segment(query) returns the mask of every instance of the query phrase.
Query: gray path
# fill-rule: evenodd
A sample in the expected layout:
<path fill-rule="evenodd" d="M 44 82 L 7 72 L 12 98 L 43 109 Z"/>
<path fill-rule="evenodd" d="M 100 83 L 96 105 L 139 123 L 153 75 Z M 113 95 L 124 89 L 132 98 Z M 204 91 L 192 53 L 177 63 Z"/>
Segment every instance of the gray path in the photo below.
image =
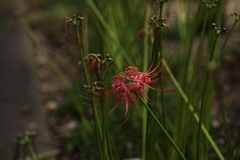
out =
<path fill-rule="evenodd" d="M 31 57 L 32 52 L 31 48 L 32 44 L 29 40 L 24 30 L 16 19 L 13 23 L 14 18 L 12 14 L 14 10 L 19 9 L 21 1 L 7 0 L 2 0 L 0 3 L 0 159 L 4 160 L 8 160 L 12 159 L 14 141 L 17 134 L 29 129 L 36 129 L 38 132 L 37 140 L 38 152 L 40 152 L 48 150 L 50 145 L 49 137 L 46 129 L 47 127 L 42 106 L 40 104 L 36 83 L 33 64 Z"/>

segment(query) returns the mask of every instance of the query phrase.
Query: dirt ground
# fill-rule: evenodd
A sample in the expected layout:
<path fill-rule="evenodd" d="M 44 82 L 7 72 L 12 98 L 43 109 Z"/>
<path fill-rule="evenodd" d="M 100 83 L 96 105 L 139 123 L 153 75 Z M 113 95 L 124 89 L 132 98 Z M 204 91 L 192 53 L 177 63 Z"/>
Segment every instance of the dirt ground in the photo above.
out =
<path fill-rule="evenodd" d="M 12 159 L 14 155 L 15 141 L 16 136 L 20 133 L 22 133 L 27 130 L 37 130 L 37 136 L 36 141 L 37 147 L 37 151 L 41 152 L 46 151 L 52 148 L 49 133 L 47 129 L 46 117 L 44 108 L 42 107 L 40 95 L 38 91 L 38 83 L 35 74 L 34 63 L 31 57 L 33 50 L 32 44 L 26 32 L 13 15 L 14 11 L 21 9 L 23 4 L 22 1 L 6 0 L 1 1 L 0 14 L 1 21 L 0 32 L 0 50 L 1 52 L 0 65 L 0 121 L 1 125 L 0 130 L 0 157 L 6 160 Z"/>

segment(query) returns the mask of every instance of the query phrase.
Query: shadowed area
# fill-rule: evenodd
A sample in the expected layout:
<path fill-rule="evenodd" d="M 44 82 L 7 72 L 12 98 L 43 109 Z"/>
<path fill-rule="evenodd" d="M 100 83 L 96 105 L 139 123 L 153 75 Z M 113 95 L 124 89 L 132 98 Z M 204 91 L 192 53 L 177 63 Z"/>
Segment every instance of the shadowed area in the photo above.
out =
<path fill-rule="evenodd" d="M 32 44 L 28 39 L 28 37 L 16 18 L 14 19 L 13 13 L 20 8 L 19 4 L 23 5 L 19 0 L 16 4 L 15 1 L 7 1 L 1 1 L 0 14 L 1 21 L 0 28 L 0 49 L 1 53 L 0 64 L 0 121 L 0 157 L 7 160 L 13 158 L 14 153 L 13 151 L 15 138 L 20 133 L 22 133 L 26 130 L 37 130 L 36 144 L 38 152 L 46 151 L 50 148 L 48 144 L 50 143 L 45 120 L 43 109 L 39 102 L 39 97 L 36 84 L 32 62 L 31 60 Z"/>

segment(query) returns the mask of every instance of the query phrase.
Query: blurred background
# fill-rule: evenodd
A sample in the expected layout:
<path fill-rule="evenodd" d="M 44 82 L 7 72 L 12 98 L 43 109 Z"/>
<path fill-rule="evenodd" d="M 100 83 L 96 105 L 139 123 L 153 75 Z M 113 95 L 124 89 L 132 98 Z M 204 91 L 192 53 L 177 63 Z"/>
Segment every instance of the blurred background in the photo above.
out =
<path fill-rule="evenodd" d="M 1 0 L 0 5 L 0 96 L 0 156 L 7 160 L 13 158 L 17 151 L 15 140 L 18 134 L 28 130 L 33 130 L 37 131 L 34 144 L 37 153 L 61 149 L 61 154 L 50 159 L 96 159 L 96 154 L 92 154 L 96 148 L 90 137 L 95 137 L 91 131 L 86 132 L 82 116 L 88 120 L 91 127 L 92 125 L 91 107 L 81 104 L 87 100 L 81 99 L 81 83 L 84 83 L 80 76 L 80 82 L 73 79 L 79 57 L 74 33 L 66 28 L 65 18 L 76 14 L 85 18 L 84 40 L 85 54 L 92 53 L 109 54 L 115 61 L 108 74 L 107 84 L 111 84 L 111 77 L 124 70 L 125 65 L 137 66 L 142 70 L 146 69 L 143 63 L 144 52 L 152 52 L 150 44 L 152 33 L 148 23 L 148 18 L 158 14 L 158 7 L 154 1 L 137 0 L 125 1 L 117 0 L 113 1 L 107 0 L 97 1 L 92 5 L 92 1 L 76 0 L 36 0 L 32 1 L 26 0 Z M 232 136 L 236 136 L 239 125 L 240 99 L 240 25 L 237 24 L 229 40 L 224 53 L 221 57 L 221 64 L 220 68 L 221 82 L 224 89 L 224 101 L 229 124 L 232 130 Z M 170 30 L 164 41 L 164 58 L 169 60 L 173 52 L 170 68 L 177 78 L 181 76 L 179 70 L 182 66 L 181 61 L 184 57 L 185 52 L 184 39 L 188 34 L 188 27 L 186 8 L 184 0 L 172 0 L 165 5 L 163 17 L 167 17 L 166 23 Z M 121 158 L 140 157 L 141 153 L 141 124 L 137 123 L 142 120 L 139 111 L 131 112 L 130 122 L 121 127 L 122 120 L 115 114 L 109 116 L 111 120 L 110 128 L 113 136 L 117 142 L 125 141 L 127 143 L 117 145 Z M 236 0 L 229 0 L 224 4 L 223 17 L 217 17 L 222 20 L 219 25 L 230 29 L 235 20 L 229 14 L 240 11 L 240 3 Z M 168 93 L 166 97 L 169 108 L 169 117 L 174 119 L 176 114 L 173 110 L 176 102 L 170 98 L 178 93 Z M 219 111 L 213 108 L 212 113 L 213 117 L 212 124 L 217 130 L 221 125 L 218 119 Z M 197 40 L 200 35 L 198 31 L 194 42 L 192 51 L 194 55 L 196 51 Z M 197 1 L 191 1 L 190 14 L 195 12 Z M 149 37 L 147 41 L 149 48 L 143 48 L 146 34 Z M 166 82 L 166 90 L 174 87 L 170 82 Z M 223 34 L 219 43 L 222 44 L 227 34 Z M 222 135 L 218 134 L 219 145 L 221 145 Z M 109 102 L 108 111 L 115 103 Z M 204 21 L 200 19 L 199 32 Z M 120 110 L 120 116 L 124 114 L 124 109 Z M 94 8 L 95 4 L 101 15 Z M 193 55 L 190 60 L 193 61 Z"/>

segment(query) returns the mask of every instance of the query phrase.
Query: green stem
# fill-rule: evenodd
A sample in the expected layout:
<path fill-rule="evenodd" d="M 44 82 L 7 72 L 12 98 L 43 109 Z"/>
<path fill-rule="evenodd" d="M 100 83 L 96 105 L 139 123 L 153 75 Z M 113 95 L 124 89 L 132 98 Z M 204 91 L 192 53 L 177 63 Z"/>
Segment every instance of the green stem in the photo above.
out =
<path fill-rule="evenodd" d="M 187 88 L 186 87 L 187 80 L 189 68 L 190 58 L 192 55 L 192 49 L 194 41 L 194 37 L 196 34 L 200 22 L 199 20 L 202 15 L 202 5 L 203 5 L 202 1 L 198 1 L 197 8 L 197 10 L 193 18 L 193 23 L 187 22 L 188 24 L 179 22 L 180 28 L 179 28 L 181 33 L 182 31 L 181 29 L 185 30 L 189 32 L 189 34 L 186 34 L 186 37 L 181 37 L 182 45 L 186 45 L 185 51 L 182 52 L 186 53 L 183 59 L 182 66 L 180 72 L 181 77 L 180 78 L 180 83 L 183 89 Z M 176 113 L 178 113 L 175 118 L 176 122 L 176 131 L 174 135 L 174 139 L 183 152 L 185 151 L 187 138 L 187 123 L 189 118 L 188 111 L 183 109 L 182 106 L 187 105 L 189 104 L 184 104 L 184 102 L 180 96 L 178 100 L 178 106 L 176 110 Z M 175 159 L 175 153 L 174 153 L 173 151 L 172 158 Z M 189 100 L 191 101 L 191 97 Z M 185 5 L 185 2 L 181 2 L 184 3 Z M 185 26 L 186 28 L 183 27 Z"/>
<path fill-rule="evenodd" d="M 205 76 L 204 76 L 202 96 L 200 110 L 199 120 L 198 129 L 197 143 L 196 152 L 197 150 L 196 158 L 199 159 L 200 153 L 200 140 L 201 132 L 200 132 L 203 119 L 203 110 L 204 104 L 206 97 L 207 93 L 206 95 L 206 89 L 208 88 L 207 86 L 209 75 L 209 70 L 208 68 Z M 213 45 L 212 51 L 210 57 L 209 63 L 211 63 L 213 60 L 214 54 L 216 49 L 216 45 L 218 41 L 219 34 L 217 34 Z M 205 107 L 207 107 L 206 105 Z"/>
<path fill-rule="evenodd" d="M 209 13 L 210 12 L 209 9 L 208 9 L 206 14 L 203 26 L 201 33 L 201 34 L 198 47 L 196 56 L 193 68 L 193 72 L 191 78 L 190 91 L 189 98 L 190 102 L 189 103 L 191 103 L 194 97 L 193 98 L 194 92 L 196 89 L 197 79 L 198 69 L 197 69 L 199 65 L 199 61 L 202 54 L 201 54 L 203 49 L 203 45 L 205 33 L 207 21 L 208 21 Z M 186 130 L 188 126 L 187 121 L 189 124 L 189 119 L 188 121 L 186 117 L 185 122 L 185 124 L 183 128 L 185 130 Z M 197 149 L 194 156 L 197 155 L 198 158 L 198 156 L 199 148 L 198 148 L 199 146 L 197 142 L 197 147 L 196 147 Z M 184 142 L 182 143 L 186 143 L 187 137 L 188 136 L 184 135 L 185 139 L 184 137 Z M 187 115 L 187 117 L 189 117 L 188 114 Z M 201 130 L 201 125 L 200 128 Z M 188 105 L 190 104 L 186 104 Z M 186 112 L 188 113 L 190 112 Z"/>
<path fill-rule="evenodd" d="M 147 132 L 145 135 L 148 140 L 147 142 L 146 140 L 146 155 L 145 159 L 154 160 L 155 158 L 155 152 L 156 134 L 156 124 L 151 116 L 149 112 L 147 112 L 147 125 L 146 132 Z M 160 58 L 161 52 L 160 54 L 161 38 L 161 26 L 156 26 L 155 30 L 154 31 L 154 40 L 152 54 L 152 62 L 151 64 L 152 66 L 156 66 Z M 152 101 L 156 102 L 157 100 L 157 92 L 153 90 L 150 90 L 149 93 L 149 97 Z M 156 108 L 152 106 L 150 106 L 152 110 L 152 112 L 156 113 Z M 154 83 L 150 85 L 154 88 L 158 87 L 157 86 L 157 85 L 158 84 Z"/>
<path fill-rule="evenodd" d="M 234 151 L 238 144 L 240 140 L 240 137 L 238 137 L 237 140 L 234 145 L 231 149 L 231 151 L 230 151 L 228 156 L 227 159 L 228 160 L 230 160 L 233 155 Z"/>
<path fill-rule="evenodd" d="M 197 80 L 194 79 L 198 71 L 197 70 L 198 64 L 199 66 L 199 62 L 201 55 L 202 51 L 204 47 L 203 48 L 204 37 L 206 29 L 206 25 L 208 20 L 209 14 L 210 11 L 208 9 L 206 15 L 204 22 L 203 27 L 202 29 L 200 38 L 198 47 L 196 56 L 194 64 L 194 68 L 191 83 L 192 81 L 191 85 L 192 89 L 194 88 L 195 84 L 194 82 Z M 191 94 L 190 95 L 191 97 Z"/>
<path fill-rule="evenodd" d="M 232 32 L 236 25 L 238 21 L 239 20 L 235 20 L 235 21 L 230 30 L 227 36 L 221 49 L 221 52 L 220 53 L 222 54 L 227 43 L 229 38 L 232 33 Z"/>
<path fill-rule="evenodd" d="M 221 86 L 219 81 L 216 77 L 216 83 L 218 87 L 217 86 L 219 101 L 220 109 L 222 116 L 223 120 L 223 124 L 226 138 L 227 139 L 226 142 L 228 142 L 227 147 L 228 145 L 228 150 L 232 150 L 230 148 L 231 144 L 229 131 L 229 127 L 228 125 L 226 116 L 224 107 L 223 96 L 221 92 L 222 92 Z M 235 20 L 235 21 L 232 26 L 230 30 L 227 35 L 227 36 L 222 46 L 220 54 L 223 54 L 223 52 L 228 41 L 230 36 L 238 21 L 239 20 Z M 229 155 L 227 159 L 230 159 L 230 157 Z M 218 73 L 216 76 L 217 77 L 219 77 Z M 239 139 L 238 140 L 239 142 Z"/>
<path fill-rule="evenodd" d="M 100 155 L 100 160 L 105 160 L 103 156 L 106 154 L 104 153 L 103 150 L 101 143 L 102 142 L 101 139 L 102 135 L 100 131 L 100 127 L 101 129 L 99 122 L 97 113 L 97 109 L 95 105 L 94 104 L 94 96 L 92 96 L 92 105 L 93 111 L 94 121 L 95 125 L 94 123 L 96 135 L 98 147 L 99 157 Z"/>
<path fill-rule="evenodd" d="M 209 72 L 207 72 L 206 76 L 205 76 L 203 88 L 202 97 L 200 109 L 199 119 L 198 128 L 197 142 L 196 153 L 197 153 L 196 155 L 196 159 L 200 159 L 200 146 L 201 142 L 200 144 L 201 129 L 202 121 L 203 117 L 202 113 L 203 115 L 203 107 L 205 100 L 205 96 L 207 87 L 207 83 L 208 79 L 207 76 L 209 76 Z"/>
<path fill-rule="evenodd" d="M 32 160 L 38 160 L 38 159 L 30 143 L 28 143 L 27 142 L 26 147 L 29 153 Z"/>
<path fill-rule="evenodd" d="M 183 43 L 187 43 L 186 56 L 184 58 L 183 66 L 181 70 L 181 78 L 180 83 L 185 89 L 186 84 L 186 80 L 188 68 L 190 62 L 191 52 L 193 45 L 194 39 L 194 35 L 196 35 L 197 30 L 199 26 L 200 21 L 199 20 L 202 15 L 201 10 L 203 4 L 202 1 L 198 1 L 198 8 L 194 18 L 194 22 L 192 27 L 192 25 L 188 25 L 189 28 L 186 29 L 190 31 L 190 33 L 189 38 L 186 40 L 189 40 Z M 182 122 L 178 120 L 181 118 L 178 118 L 177 121 Z"/>
<path fill-rule="evenodd" d="M 149 3 L 147 3 L 146 6 L 146 11 L 144 25 L 144 33 L 143 48 L 143 67 L 144 65 L 143 70 L 146 71 L 147 71 L 148 63 L 148 55 L 149 57 L 148 53 L 149 47 L 148 48 L 149 35 L 148 31 L 149 25 L 150 9 L 151 9 Z"/>
<path fill-rule="evenodd" d="M 164 92 L 161 92 L 161 101 L 163 120 L 163 124 L 164 128 L 166 128 L 167 131 L 167 125 L 166 118 L 167 116 L 166 111 L 165 100 L 164 96 Z M 163 55 L 163 45 L 162 40 L 160 40 L 159 45 L 159 50 L 158 57 L 157 61 L 159 61 L 159 59 L 162 59 Z M 167 139 L 165 143 L 166 147 L 165 145 L 166 153 L 166 159 L 170 158 L 169 157 L 169 147 L 168 147 L 169 145 Z M 162 15 L 163 7 L 163 3 L 160 3 L 160 12 L 159 17 L 160 19 L 163 18 Z M 164 90 L 164 81 L 160 81 L 160 89 L 163 90 Z M 162 33 L 162 29 L 160 26 L 160 38 L 162 38 L 163 32 Z M 161 77 L 163 76 L 163 72 L 160 72 L 159 76 Z M 163 65 L 160 65 L 160 69 L 162 66 Z M 157 97 L 157 92 L 156 95 Z"/>
<path fill-rule="evenodd" d="M 110 139 L 107 126 L 106 124 L 105 131 L 106 140 L 107 150 L 107 154 L 109 159 L 112 160 L 113 160 L 112 150 L 110 144 Z"/>
<path fill-rule="evenodd" d="M 91 80 L 89 76 L 88 71 L 85 60 L 84 61 L 83 44 L 83 27 L 84 29 L 83 19 L 79 19 L 75 25 L 74 23 L 78 47 L 80 58 L 81 56 L 81 60 L 83 67 L 84 73 L 86 80 L 88 86 L 90 86 L 91 82 Z M 96 105 L 95 104 L 94 95 L 92 94 L 90 94 L 91 98 L 93 111 L 95 127 L 96 134 L 98 146 L 98 150 L 99 154 L 101 160 L 106 160 L 105 157 L 106 154 L 105 153 L 102 147 L 101 139 L 102 137 L 101 126 L 98 118 Z M 81 33 L 78 28 L 79 26 L 81 29 Z M 80 26 L 79 24 L 80 22 Z"/>
<path fill-rule="evenodd" d="M 144 40 L 143 47 L 144 53 L 143 51 L 144 56 L 143 61 L 144 66 L 143 69 L 146 73 L 147 70 L 148 62 L 148 49 L 149 49 L 148 45 L 149 35 L 148 30 L 149 24 L 150 10 L 151 8 L 149 3 L 147 3 L 146 6 L 146 10 L 144 26 Z M 147 139 L 146 133 L 147 135 L 147 110 L 143 108 L 142 113 L 142 122 L 143 126 L 142 131 L 142 158 L 143 160 L 146 159 L 146 153 L 147 147 L 146 143 Z"/>
<path fill-rule="evenodd" d="M 143 140 L 142 145 L 142 159 L 145 160 L 146 160 L 147 154 L 147 110 L 145 109 L 143 109 L 143 121 L 142 119 L 143 125 L 143 129 L 142 142 Z"/>
<path fill-rule="evenodd" d="M 101 111 L 102 125 L 101 130 L 102 128 L 102 147 L 104 156 L 104 160 L 108 160 L 113 157 L 112 156 L 110 146 L 109 138 L 107 134 L 107 127 L 105 119 L 104 108 L 103 99 L 102 97 L 100 101 L 101 107 Z M 103 68 L 103 64 L 100 64 L 100 80 L 99 80 L 104 86 L 103 77 L 103 72 L 104 72 Z M 100 95 L 103 96 L 104 92 L 103 94 L 101 90 L 100 91 Z"/>
<path fill-rule="evenodd" d="M 199 117 L 195 111 L 193 106 L 190 104 L 188 99 L 186 95 L 183 90 L 174 76 L 171 72 L 170 68 L 168 67 L 166 62 L 164 58 L 162 61 L 164 66 L 166 66 L 166 70 L 169 74 L 169 75 L 172 80 L 174 84 L 177 88 L 180 94 L 185 102 L 185 103 L 189 104 L 188 108 L 191 113 L 192 111 L 193 116 L 197 123 L 199 123 Z M 201 129 L 205 136 L 208 140 L 211 145 L 218 156 L 220 160 L 224 160 L 224 158 L 220 151 L 215 143 L 207 130 L 203 124 L 201 124 Z"/>
<path fill-rule="evenodd" d="M 186 160 L 185 156 L 183 154 L 177 146 L 171 137 L 160 122 L 152 111 L 148 106 L 148 104 L 147 106 L 141 98 L 142 105 L 143 104 L 150 114 L 157 124 L 161 129 L 167 138 L 175 149 L 182 159 Z"/>
<path fill-rule="evenodd" d="M 100 102 L 101 108 L 101 116 L 102 120 L 101 131 L 102 135 L 101 140 L 103 156 L 104 157 L 102 158 L 107 160 L 108 158 L 107 154 L 106 153 L 107 149 L 106 151 L 106 134 L 105 130 L 106 132 L 105 120 L 104 109 L 103 102 L 103 98 L 101 98 Z M 100 77 L 99 81 L 103 84 L 103 68 L 101 63 L 100 65 Z M 98 93 L 102 96 L 103 96 L 103 94 L 101 90 L 100 89 L 100 93 Z"/>
<path fill-rule="evenodd" d="M 90 86 L 90 81 L 91 83 L 89 76 L 87 67 L 84 59 L 83 47 L 82 43 L 83 44 L 83 35 L 82 31 L 83 32 L 82 30 L 81 33 L 80 33 L 78 28 L 79 26 L 79 21 L 74 25 L 75 27 L 75 32 L 77 40 L 77 42 L 79 53 L 83 67 L 84 71 L 84 73 L 86 80 L 88 86 Z M 84 28 L 83 27 L 82 24 L 80 27 Z M 80 22 L 81 25 L 82 22 Z M 81 21 L 83 20 L 79 20 Z M 81 38 L 80 36 L 81 34 Z"/>
<path fill-rule="evenodd" d="M 52 158 L 55 157 L 60 153 L 59 150 L 51 150 L 53 151 L 49 151 L 42 153 L 36 155 L 39 160 L 42 159 Z M 20 160 L 30 160 L 33 158 L 29 157 L 27 157 L 25 158 Z"/>

